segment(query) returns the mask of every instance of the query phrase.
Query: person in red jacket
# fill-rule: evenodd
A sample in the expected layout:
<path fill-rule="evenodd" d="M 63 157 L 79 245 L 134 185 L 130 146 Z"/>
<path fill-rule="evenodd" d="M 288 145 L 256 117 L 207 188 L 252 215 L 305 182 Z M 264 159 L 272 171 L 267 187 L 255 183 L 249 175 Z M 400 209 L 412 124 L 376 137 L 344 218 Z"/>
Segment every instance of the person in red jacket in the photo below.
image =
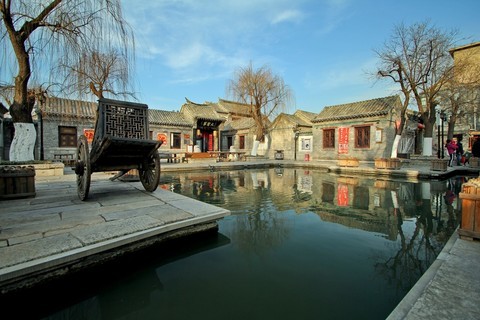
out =
<path fill-rule="evenodd" d="M 446 144 L 446 148 L 448 152 L 449 156 L 449 162 L 448 164 L 451 168 L 453 165 L 454 160 L 456 157 L 456 150 L 458 147 L 455 143 L 455 142 L 450 139 L 447 139 Z"/>

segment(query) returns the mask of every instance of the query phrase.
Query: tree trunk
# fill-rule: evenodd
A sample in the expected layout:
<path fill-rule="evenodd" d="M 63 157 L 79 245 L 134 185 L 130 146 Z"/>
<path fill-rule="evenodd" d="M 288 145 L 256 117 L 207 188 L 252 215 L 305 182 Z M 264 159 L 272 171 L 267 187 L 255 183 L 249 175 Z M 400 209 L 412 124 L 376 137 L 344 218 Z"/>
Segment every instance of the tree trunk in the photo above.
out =
<path fill-rule="evenodd" d="M 447 135 L 447 139 L 453 139 L 454 129 L 456 120 L 456 116 L 452 115 L 449 120 L 448 122 Z"/>
<path fill-rule="evenodd" d="M 257 120 L 256 135 L 252 148 L 251 155 L 253 156 L 257 156 L 258 148 L 261 140 L 263 139 L 264 135 L 263 123 L 262 123 L 258 121 Z"/>
<path fill-rule="evenodd" d="M 36 131 L 33 122 L 32 115 L 31 115 L 35 99 L 33 94 L 28 97 L 28 98 L 24 104 L 19 103 L 15 101 L 10 108 L 10 112 L 14 125 L 14 136 L 10 147 L 9 158 L 10 161 L 34 161 L 34 150 L 36 138 Z"/>
<path fill-rule="evenodd" d="M 252 149 L 251 151 L 251 155 L 253 156 L 257 156 L 258 149 L 260 142 L 261 141 L 255 140 L 253 143 Z"/>
<path fill-rule="evenodd" d="M 429 116 L 430 112 L 425 112 L 422 116 L 424 120 L 424 128 L 423 149 L 423 153 L 421 153 L 425 156 L 432 156 L 433 150 L 433 138 L 432 140 L 435 120 L 434 116 L 433 119 L 433 123 L 432 120 Z"/>
<path fill-rule="evenodd" d="M 33 123 L 32 112 L 35 101 L 35 96 L 33 92 L 29 95 L 28 88 L 28 84 L 31 74 L 31 70 L 29 57 L 23 42 L 20 41 L 20 37 L 16 37 L 11 33 L 9 33 L 12 39 L 12 43 L 18 63 L 18 73 L 15 79 L 15 89 L 13 103 L 10 107 L 10 114 L 14 123 L 15 132 L 10 148 L 9 161 L 29 161 L 34 160 L 34 149 L 36 137 L 36 131 Z"/>
<path fill-rule="evenodd" d="M 33 123 L 22 123 L 18 122 L 14 124 L 15 134 L 12 143 L 10 147 L 9 160 L 12 161 L 30 161 L 34 160 L 34 149 L 36 138 L 36 131 Z"/>
<path fill-rule="evenodd" d="M 397 158 L 398 154 L 398 147 L 401 137 L 401 135 L 397 134 L 395 137 L 392 147 L 391 156 L 391 158 Z"/>

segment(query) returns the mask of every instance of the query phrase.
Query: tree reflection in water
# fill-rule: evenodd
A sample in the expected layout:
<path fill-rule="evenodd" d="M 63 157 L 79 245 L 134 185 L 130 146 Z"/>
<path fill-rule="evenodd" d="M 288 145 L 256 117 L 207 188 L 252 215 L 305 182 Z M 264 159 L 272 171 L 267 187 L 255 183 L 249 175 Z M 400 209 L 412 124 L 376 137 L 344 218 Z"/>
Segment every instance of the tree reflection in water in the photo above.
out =
<path fill-rule="evenodd" d="M 417 183 L 370 178 L 333 175 L 312 170 L 275 168 L 268 170 L 251 170 L 208 172 L 174 175 L 162 174 L 162 184 L 174 184 L 172 190 L 197 199 L 227 208 L 232 211 L 232 215 L 238 215 L 233 236 L 239 245 L 253 242 L 255 249 L 261 252 L 280 244 L 288 237 L 290 228 L 287 220 L 283 218 L 282 212 L 292 210 L 299 214 L 311 212 L 316 214 L 324 221 L 340 224 L 372 232 L 379 232 L 392 241 L 399 238 L 397 254 L 376 267 L 390 271 L 393 280 L 396 274 L 406 275 L 413 273 L 411 277 L 401 277 L 408 287 L 412 282 L 404 279 L 417 279 L 433 261 L 457 225 L 458 219 L 458 211 L 456 197 L 460 191 L 463 177 L 449 180 Z M 405 219 L 411 221 L 416 227 L 406 235 L 403 229 Z"/>
<path fill-rule="evenodd" d="M 59 290 L 57 296 L 68 297 L 67 302 L 61 303 L 50 294 L 36 294 L 20 303 L 38 301 L 40 296 L 58 304 L 52 308 L 61 311 L 51 318 L 65 318 L 72 314 L 84 314 L 93 317 L 117 318 L 122 317 L 188 319 L 243 319 L 247 318 L 304 319 L 385 319 L 393 309 L 434 260 L 456 227 L 461 209 L 457 196 L 464 178 L 417 183 L 353 176 L 334 175 L 313 170 L 276 168 L 268 170 L 249 170 L 162 174 L 160 188 L 181 194 L 228 209 L 233 214 L 219 221 L 218 237 L 187 239 L 181 245 L 163 244 L 133 258 L 127 257 L 112 268 L 108 267 L 93 282 L 88 275 L 89 286 L 62 283 L 65 289 Z M 84 288 L 88 291 L 76 297 L 70 288 Z"/>
<path fill-rule="evenodd" d="M 206 173 L 196 173 L 172 175 L 162 174 L 162 183 L 169 185 L 173 183 L 175 192 L 229 209 L 233 215 L 220 222 L 220 231 L 229 237 L 233 246 L 241 252 L 242 258 L 256 256 L 265 261 L 270 254 L 279 255 L 279 250 L 292 260 L 304 262 L 292 267 L 305 269 L 308 263 L 326 265 L 343 270 L 345 262 L 353 256 L 364 264 L 356 269 L 368 269 L 367 274 L 373 273 L 376 281 L 387 284 L 384 290 L 391 290 L 388 296 L 401 298 L 415 283 L 435 259 L 457 226 L 461 209 L 457 197 L 465 178 L 461 177 L 444 181 L 413 182 L 366 177 L 335 175 L 313 170 L 275 168 L 267 170 L 247 170 Z M 370 234 L 366 239 L 383 238 L 355 248 L 355 240 L 341 238 L 352 234 L 356 236 Z M 296 253 L 287 251 L 308 249 L 311 257 L 301 257 Z M 337 277 L 344 280 L 345 274 L 338 273 Z M 362 258 L 356 258 L 360 251 L 364 254 Z M 340 255 L 337 250 L 345 250 Z M 360 232 L 351 232 L 352 228 Z M 316 254 L 319 258 L 314 260 Z"/>
<path fill-rule="evenodd" d="M 407 198 L 403 200 L 415 202 L 417 209 L 410 206 L 403 207 L 407 216 L 416 217 L 415 228 L 411 236 L 407 237 L 402 229 L 403 223 L 403 216 L 401 210 L 398 206 L 398 195 L 396 191 L 392 191 L 394 214 L 397 220 L 397 229 L 400 240 L 400 246 L 396 255 L 376 265 L 377 270 L 388 278 L 392 283 L 396 283 L 398 288 L 404 290 L 412 287 L 434 261 L 442 249 L 445 243 L 457 227 L 461 210 L 459 201 L 457 204 L 459 209 L 454 208 L 455 201 L 461 189 L 461 184 L 466 181 L 466 177 L 457 177 L 440 182 L 422 183 L 422 197 Z M 442 205 L 446 205 L 446 227 L 442 214 Z M 438 187 L 431 192 L 430 188 Z M 432 198 L 434 202 L 433 207 L 431 202 Z M 411 187 L 419 186 L 411 184 Z M 431 213 L 433 209 L 435 216 Z"/>

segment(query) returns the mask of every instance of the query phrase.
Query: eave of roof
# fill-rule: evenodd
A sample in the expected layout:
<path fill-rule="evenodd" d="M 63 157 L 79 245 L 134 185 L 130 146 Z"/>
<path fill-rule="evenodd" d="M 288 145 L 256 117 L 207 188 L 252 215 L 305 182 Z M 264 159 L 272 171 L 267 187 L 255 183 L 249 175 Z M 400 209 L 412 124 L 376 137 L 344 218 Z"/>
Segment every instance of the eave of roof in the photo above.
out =
<path fill-rule="evenodd" d="M 216 111 L 212 104 L 199 104 L 193 103 L 187 99 L 187 103 L 182 106 L 181 111 L 186 117 L 193 121 L 198 120 L 205 120 L 212 121 L 221 122 L 225 121 L 225 117 L 220 116 Z"/>
<path fill-rule="evenodd" d="M 168 111 L 153 109 L 149 109 L 149 122 L 153 124 L 162 125 L 167 125 L 185 127 L 192 127 L 193 123 L 186 120 L 180 112 L 174 111 Z"/>
<path fill-rule="evenodd" d="M 44 117 L 54 116 L 61 117 L 78 117 L 82 118 L 93 119 L 96 117 L 97 103 L 93 102 L 77 100 L 68 99 L 55 97 L 47 97 L 45 104 L 42 108 L 42 113 Z"/>
<path fill-rule="evenodd" d="M 480 42 L 475 42 L 473 43 L 472 43 L 465 45 L 453 48 L 449 50 L 450 55 L 453 57 L 455 52 L 462 50 L 467 49 L 478 46 L 480 46 Z"/>
<path fill-rule="evenodd" d="M 324 108 L 312 121 L 314 123 L 333 121 L 340 121 L 350 119 L 356 119 L 370 117 L 384 116 L 388 114 L 394 106 L 400 102 L 400 98 L 398 95 L 392 96 L 367 100 L 345 104 L 330 106 Z"/>

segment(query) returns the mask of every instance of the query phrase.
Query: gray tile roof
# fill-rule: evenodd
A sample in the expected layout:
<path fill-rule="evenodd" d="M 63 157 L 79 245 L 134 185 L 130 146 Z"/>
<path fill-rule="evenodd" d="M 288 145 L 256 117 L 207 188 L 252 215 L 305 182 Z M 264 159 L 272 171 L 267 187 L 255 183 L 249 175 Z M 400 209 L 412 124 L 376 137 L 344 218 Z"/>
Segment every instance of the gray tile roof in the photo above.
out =
<path fill-rule="evenodd" d="M 251 106 L 247 104 L 245 104 L 238 102 L 230 101 L 223 99 L 219 99 L 218 105 L 224 109 L 225 113 L 235 115 L 249 117 L 251 116 L 251 111 L 250 113 Z"/>
<path fill-rule="evenodd" d="M 177 111 L 168 111 L 152 109 L 149 109 L 149 122 L 153 124 L 164 125 L 178 126 L 187 127 L 192 127 L 193 122 L 187 120 L 183 115 L 183 114 Z"/>
<path fill-rule="evenodd" d="M 301 110 L 297 110 L 294 114 L 294 116 L 298 117 L 307 122 L 311 122 L 317 115 L 317 113 L 309 112 Z"/>
<path fill-rule="evenodd" d="M 92 102 L 53 97 L 47 97 L 45 105 L 42 108 L 44 118 L 53 117 L 72 117 L 87 118 L 94 119 L 96 115 L 97 105 L 99 104 L 96 102 Z"/>
<path fill-rule="evenodd" d="M 192 123 L 199 119 L 205 120 L 218 121 L 224 121 L 225 117 L 221 116 L 216 112 L 215 107 L 211 104 L 201 104 L 195 103 L 187 99 L 187 101 L 181 108 L 180 112 L 184 115 L 187 120 L 192 122 Z"/>
<path fill-rule="evenodd" d="M 369 117 L 386 115 L 401 102 L 399 96 L 397 95 L 374 99 L 345 104 L 330 106 L 325 107 L 312 121 L 314 123 L 330 121 L 335 121 Z"/>
<path fill-rule="evenodd" d="M 297 112 L 293 115 L 285 113 L 282 113 L 277 116 L 273 122 L 272 127 L 278 128 L 283 126 L 286 125 L 289 127 L 312 127 L 312 125 L 311 121 L 309 121 L 302 118 L 304 117 L 299 117 Z"/>
<path fill-rule="evenodd" d="M 233 120 L 226 122 L 224 128 L 222 129 L 223 131 L 236 130 L 249 129 L 255 126 L 255 120 L 252 118 L 240 118 L 242 119 Z"/>

